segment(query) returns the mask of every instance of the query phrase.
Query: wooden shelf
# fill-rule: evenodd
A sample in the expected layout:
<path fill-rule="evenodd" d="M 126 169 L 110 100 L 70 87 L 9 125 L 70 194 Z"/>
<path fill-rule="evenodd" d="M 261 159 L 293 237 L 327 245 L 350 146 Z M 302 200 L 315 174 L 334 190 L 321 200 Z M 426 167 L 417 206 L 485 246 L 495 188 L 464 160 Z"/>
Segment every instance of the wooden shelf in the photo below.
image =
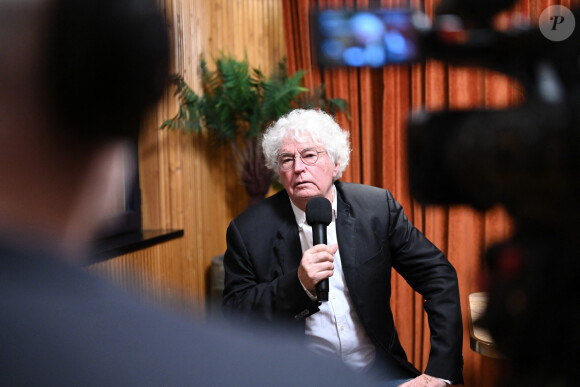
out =
<path fill-rule="evenodd" d="M 140 250 L 184 236 L 184 230 L 143 230 L 141 231 L 131 232 L 100 240 L 95 243 L 94 251 L 88 264 L 92 264 Z"/>

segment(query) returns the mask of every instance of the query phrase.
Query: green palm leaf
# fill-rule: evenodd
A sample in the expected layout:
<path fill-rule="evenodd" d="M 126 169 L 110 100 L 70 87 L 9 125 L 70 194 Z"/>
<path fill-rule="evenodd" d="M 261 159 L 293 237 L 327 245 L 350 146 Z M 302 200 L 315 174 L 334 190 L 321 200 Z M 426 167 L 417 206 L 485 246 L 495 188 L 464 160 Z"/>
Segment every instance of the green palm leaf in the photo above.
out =
<path fill-rule="evenodd" d="M 204 130 L 217 146 L 227 143 L 235 142 L 237 138 L 252 138 L 260 135 L 265 128 L 273 121 L 297 107 L 313 108 L 318 107 L 332 114 L 339 112 L 348 112 L 346 102 L 342 99 L 330 99 L 326 97 L 324 84 L 311 91 L 301 85 L 306 74 L 306 70 L 300 70 L 289 76 L 285 59 L 280 61 L 272 75 L 268 79 L 259 68 L 250 68 L 246 57 L 241 62 L 220 52 L 219 57 L 213 58 L 214 70 L 210 69 L 207 62 L 202 56 L 200 62 L 202 95 L 198 95 L 193 91 L 181 76 L 177 75 L 173 77 L 180 106 L 175 116 L 163 122 L 160 129 L 180 130 L 187 132 L 199 133 Z"/>

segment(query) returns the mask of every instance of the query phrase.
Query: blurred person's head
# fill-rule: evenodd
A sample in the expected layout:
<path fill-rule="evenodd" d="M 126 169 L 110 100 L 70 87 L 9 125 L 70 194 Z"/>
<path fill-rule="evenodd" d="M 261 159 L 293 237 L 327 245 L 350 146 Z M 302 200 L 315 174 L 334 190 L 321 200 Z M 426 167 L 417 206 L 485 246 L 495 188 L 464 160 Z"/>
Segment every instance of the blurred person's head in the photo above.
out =
<path fill-rule="evenodd" d="M 6 237 L 27 234 L 40 239 L 56 248 L 71 252 L 86 243 L 97 228 L 114 192 L 120 189 L 124 178 L 120 164 L 125 160 L 126 142 L 137 137 L 142 116 L 160 97 L 166 84 L 169 59 L 166 27 L 155 0 L 0 0 L 0 82 L 0 215 L 0 233 Z"/>
<path fill-rule="evenodd" d="M 319 110 L 296 109 L 279 119 L 265 131 L 262 142 L 263 151 L 267 167 L 274 172 L 296 206 L 304 210 L 307 202 L 311 197 L 322 196 L 332 201 L 332 183 L 341 177 L 348 164 L 350 155 L 349 136 L 348 132 L 342 129 L 330 115 Z"/>

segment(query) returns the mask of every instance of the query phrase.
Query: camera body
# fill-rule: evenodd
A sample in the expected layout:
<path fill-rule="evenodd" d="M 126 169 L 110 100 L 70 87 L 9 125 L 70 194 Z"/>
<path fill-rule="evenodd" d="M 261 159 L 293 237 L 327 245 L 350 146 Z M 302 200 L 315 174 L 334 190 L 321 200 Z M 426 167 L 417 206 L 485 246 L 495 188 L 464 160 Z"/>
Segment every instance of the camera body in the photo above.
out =
<path fill-rule="evenodd" d="M 361 59 L 353 60 L 354 65 L 375 67 L 416 63 L 432 58 L 454 65 L 491 69 L 516 79 L 523 89 L 523 103 L 512 108 L 413 112 L 408 120 L 408 168 L 410 193 L 423 204 L 444 205 L 464 204 L 483 211 L 499 204 L 506 208 L 514 221 L 515 231 L 511 239 L 488 250 L 485 255 L 489 297 L 488 306 L 481 323 L 489 329 L 501 351 L 509 358 L 512 369 L 499 384 L 509 386 L 577 385 L 575 367 L 580 359 L 576 349 L 580 344 L 580 315 L 574 310 L 580 295 L 577 283 L 580 272 L 580 158 L 580 33 L 574 28 L 566 39 L 555 41 L 547 38 L 542 25 L 520 27 L 505 31 L 493 29 L 493 17 L 516 2 L 497 0 L 443 0 L 437 8 L 431 24 L 411 11 L 393 10 L 367 11 L 383 24 L 373 21 L 373 37 L 386 30 L 383 36 L 385 54 L 375 55 L 385 60 L 364 63 Z M 347 43 L 360 46 L 354 52 L 365 52 L 347 30 L 356 12 L 333 11 L 344 14 L 334 14 L 325 21 L 315 12 L 314 23 L 331 22 L 341 27 L 339 37 L 327 47 L 323 46 L 327 27 L 315 27 L 316 55 L 321 67 L 352 65 L 337 54 L 346 51 Z M 399 51 L 408 55 L 388 55 L 389 37 L 408 51 Z M 550 16 L 548 28 L 557 29 L 564 16 Z M 398 22 L 389 26 L 387 14 L 396 15 Z M 580 9 L 574 9 L 567 17 L 578 18 Z"/>

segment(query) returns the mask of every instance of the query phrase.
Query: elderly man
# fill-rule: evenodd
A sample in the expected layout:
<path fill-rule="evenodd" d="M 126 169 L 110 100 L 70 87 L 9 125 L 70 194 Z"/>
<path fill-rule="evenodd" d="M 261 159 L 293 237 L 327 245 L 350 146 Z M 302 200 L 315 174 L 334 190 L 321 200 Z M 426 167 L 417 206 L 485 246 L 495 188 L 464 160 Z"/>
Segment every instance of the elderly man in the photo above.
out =
<path fill-rule="evenodd" d="M 456 272 L 445 256 L 412 225 L 388 190 L 363 185 L 343 183 L 338 180 L 348 164 L 350 151 L 347 133 L 328 115 L 320 111 L 298 109 L 279 119 L 265 132 L 262 145 L 267 166 L 278 176 L 284 190 L 248 209 L 229 224 L 227 235 L 227 249 L 224 259 L 226 277 L 223 304 L 227 317 L 246 320 L 284 321 L 293 325 L 305 336 L 307 345 L 317 352 L 340 358 L 354 370 L 374 372 L 389 385 L 418 386 L 441 386 L 462 382 L 462 326 L 459 293 Z M 431 351 L 425 373 L 421 373 L 409 363 L 398 339 L 389 302 L 391 271 L 394 267 L 416 291 L 423 295 L 431 332 Z M 313 245 L 312 229 L 306 222 L 305 209 L 309 199 L 322 196 L 332 203 L 332 221 L 328 228 L 328 245 Z M 318 302 L 314 286 L 323 279 L 330 279 L 329 302 Z"/>

